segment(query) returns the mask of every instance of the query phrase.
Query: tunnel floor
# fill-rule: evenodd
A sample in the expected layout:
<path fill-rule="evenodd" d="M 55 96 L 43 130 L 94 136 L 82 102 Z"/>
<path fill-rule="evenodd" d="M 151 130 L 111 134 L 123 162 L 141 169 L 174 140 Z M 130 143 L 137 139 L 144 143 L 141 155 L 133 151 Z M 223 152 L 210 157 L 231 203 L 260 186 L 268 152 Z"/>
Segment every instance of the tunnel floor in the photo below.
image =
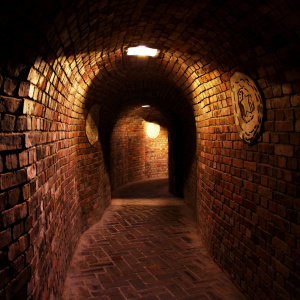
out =
<path fill-rule="evenodd" d="M 104 214 L 102 220 L 89 229 L 82 235 L 77 249 L 72 259 L 65 283 L 63 300 L 86 299 L 193 299 L 246 299 L 236 288 L 216 264 L 205 249 L 196 232 L 196 223 L 193 213 L 181 199 L 173 197 L 168 191 L 168 179 L 156 179 L 131 183 L 114 192 L 112 202 Z"/>

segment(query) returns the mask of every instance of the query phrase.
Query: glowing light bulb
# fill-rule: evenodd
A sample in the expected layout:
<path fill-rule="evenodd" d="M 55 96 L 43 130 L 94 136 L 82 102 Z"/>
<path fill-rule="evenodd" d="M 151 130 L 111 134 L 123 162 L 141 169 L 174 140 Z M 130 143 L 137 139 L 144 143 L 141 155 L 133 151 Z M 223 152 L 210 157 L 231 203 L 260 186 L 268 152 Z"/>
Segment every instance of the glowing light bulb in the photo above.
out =
<path fill-rule="evenodd" d="M 157 138 L 160 132 L 160 125 L 153 123 L 148 123 L 147 126 L 147 135 L 152 139 L 153 139 Z"/>

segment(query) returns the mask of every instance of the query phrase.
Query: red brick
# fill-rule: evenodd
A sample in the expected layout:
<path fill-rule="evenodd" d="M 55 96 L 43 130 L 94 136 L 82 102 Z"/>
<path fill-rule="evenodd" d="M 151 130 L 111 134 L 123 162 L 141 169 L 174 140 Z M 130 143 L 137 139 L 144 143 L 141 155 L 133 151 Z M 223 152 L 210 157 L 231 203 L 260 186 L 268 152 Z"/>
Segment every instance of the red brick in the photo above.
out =
<path fill-rule="evenodd" d="M 27 249 L 28 245 L 28 237 L 29 236 L 25 235 L 21 237 L 16 241 L 16 242 L 9 246 L 8 253 L 8 258 L 11 262 L 13 260 Z"/>
<path fill-rule="evenodd" d="M 6 134 L 4 135 L 0 135 L 0 151 L 7 151 L 12 150 L 21 149 L 23 144 L 23 135 L 21 134 Z"/>
<path fill-rule="evenodd" d="M 0 96 L 0 112 L 15 113 L 16 113 L 21 106 L 22 100 L 10 97 Z"/>
<path fill-rule="evenodd" d="M 21 82 L 19 86 L 18 95 L 20 97 L 27 97 L 29 96 L 30 84 L 29 82 Z"/>
<path fill-rule="evenodd" d="M 10 154 L 12 155 L 7 155 L 6 158 L 6 167 L 8 170 L 15 169 L 18 167 L 18 162 L 17 155 L 15 154 Z"/>
<path fill-rule="evenodd" d="M 272 219 L 274 226 L 275 226 L 280 229 L 286 232 L 290 232 L 290 222 L 289 222 L 283 218 L 276 215 L 274 215 L 273 214 Z"/>
<path fill-rule="evenodd" d="M 286 132 L 294 131 L 294 122 L 292 121 L 277 121 L 275 124 L 275 130 L 279 132 L 280 131 L 288 131 Z"/>
<path fill-rule="evenodd" d="M 268 221 L 271 221 L 272 219 L 272 215 L 268 210 L 258 207 L 257 210 L 257 215 Z"/>
<path fill-rule="evenodd" d="M 16 224 L 13 228 L 13 239 L 15 240 L 19 238 L 23 233 L 24 235 L 24 223 L 23 222 Z"/>
<path fill-rule="evenodd" d="M 276 109 L 281 108 L 287 108 L 291 106 L 290 101 L 290 97 L 288 96 L 283 96 L 285 97 L 275 98 L 271 99 L 271 104 L 272 108 Z"/>
<path fill-rule="evenodd" d="M 23 203 L 15 206 L 12 208 L 1 213 L 0 218 L 1 223 L 0 223 L 3 227 L 4 228 L 26 217 L 27 213 L 27 203 Z"/>
<path fill-rule="evenodd" d="M 292 95 L 291 98 L 291 103 L 293 107 L 299 107 L 300 105 L 300 96 L 299 94 L 297 95 Z"/>
<path fill-rule="evenodd" d="M 38 116 L 42 116 L 43 110 L 43 105 L 34 101 L 27 99 L 25 99 L 24 102 L 23 110 L 23 114 L 33 115 Z"/>
<path fill-rule="evenodd" d="M 12 132 L 14 130 L 16 117 L 11 115 L 7 115 L 7 113 L 1 121 L 1 128 L 2 132 Z"/>
<path fill-rule="evenodd" d="M 244 163 L 243 160 L 237 159 L 232 159 L 232 166 L 239 168 L 243 168 Z"/>
<path fill-rule="evenodd" d="M 10 228 L 6 230 L 0 232 L 0 249 L 1 249 L 10 244 L 12 240 L 12 232 Z"/>
<path fill-rule="evenodd" d="M 269 199 L 272 199 L 272 190 L 266 187 L 262 186 L 258 186 L 258 192 L 260 195 Z"/>
<path fill-rule="evenodd" d="M 286 83 L 282 85 L 282 90 L 285 95 L 293 94 L 292 93 L 292 87 L 290 83 Z"/>
<path fill-rule="evenodd" d="M 256 171 L 256 162 L 254 162 L 244 161 L 244 168 L 250 170 Z"/>
<path fill-rule="evenodd" d="M 15 127 L 15 131 L 20 132 L 22 132 L 27 131 L 28 127 L 27 126 L 27 118 L 24 116 L 20 116 L 22 117 L 18 117 L 16 121 Z"/>
<path fill-rule="evenodd" d="M 274 149 L 274 153 L 278 155 L 281 155 L 289 157 L 293 157 L 294 151 L 294 150 L 293 146 L 288 145 L 284 145 L 278 144 L 280 145 L 275 145 Z"/>
<path fill-rule="evenodd" d="M 36 175 L 36 165 L 34 164 L 26 168 L 27 178 L 28 181 L 32 180 Z"/>
<path fill-rule="evenodd" d="M 21 184 L 26 182 L 27 180 L 27 175 L 26 170 L 22 169 L 15 172 L 7 173 L 0 175 L 0 186 L 2 190 L 4 190 Z"/>
<path fill-rule="evenodd" d="M 9 78 L 5 78 L 4 84 L 3 87 L 4 93 L 11 96 L 14 96 L 16 92 L 17 87 L 17 83 L 16 81 Z"/>
<path fill-rule="evenodd" d="M 289 269 L 287 268 L 281 263 L 277 260 L 273 258 L 272 261 L 272 265 L 274 268 L 276 270 L 285 277 L 287 278 L 289 277 L 289 273 L 290 273 Z"/>
<path fill-rule="evenodd" d="M 19 156 L 19 163 L 21 168 L 27 165 L 28 165 L 28 151 L 24 151 L 20 153 Z"/>
<path fill-rule="evenodd" d="M 13 189 L 9 191 L 8 192 L 9 205 L 12 206 L 13 206 L 19 202 L 20 198 L 20 188 L 17 188 Z"/>
<path fill-rule="evenodd" d="M 7 288 L 6 294 L 8 298 L 9 299 L 13 299 L 13 296 L 17 294 L 23 287 L 26 292 L 26 287 L 28 282 L 29 282 L 31 274 L 31 267 L 30 265 L 20 272 L 17 277 L 12 280 L 10 284 Z M 21 295 L 23 296 L 15 296 L 19 299 L 25 298 L 23 297 L 26 295 Z"/>

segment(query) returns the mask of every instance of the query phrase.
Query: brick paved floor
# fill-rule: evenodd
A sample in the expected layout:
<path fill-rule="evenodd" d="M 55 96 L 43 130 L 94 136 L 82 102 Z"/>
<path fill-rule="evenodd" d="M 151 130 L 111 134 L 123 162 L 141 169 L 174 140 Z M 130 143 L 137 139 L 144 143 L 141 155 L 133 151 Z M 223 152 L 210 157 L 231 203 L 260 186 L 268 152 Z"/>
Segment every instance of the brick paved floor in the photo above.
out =
<path fill-rule="evenodd" d="M 88 299 L 209 299 L 245 299 L 231 282 L 214 262 L 198 238 L 196 231 L 196 223 L 192 212 L 181 200 L 170 195 L 167 188 L 167 180 L 161 180 L 143 181 L 127 185 L 113 194 L 112 204 L 106 211 L 101 221 L 85 232 L 82 236 L 69 268 L 64 290 L 63 300 Z"/>

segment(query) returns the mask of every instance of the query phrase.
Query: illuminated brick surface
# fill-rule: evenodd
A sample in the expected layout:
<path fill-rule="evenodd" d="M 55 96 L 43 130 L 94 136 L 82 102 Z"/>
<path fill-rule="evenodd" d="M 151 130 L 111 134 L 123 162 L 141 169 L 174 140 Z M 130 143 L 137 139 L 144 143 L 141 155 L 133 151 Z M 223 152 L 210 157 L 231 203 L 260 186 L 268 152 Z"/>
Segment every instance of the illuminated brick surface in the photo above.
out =
<path fill-rule="evenodd" d="M 171 191 L 184 199 L 196 214 L 198 232 L 207 250 L 245 295 L 252 299 L 300 299 L 299 281 L 300 211 L 299 193 L 300 95 L 299 3 L 293 0 L 239 1 L 119 0 L 81 0 L 1 1 L 0 21 L 0 299 L 60 299 L 67 270 L 81 234 L 100 220 L 111 199 L 111 191 L 129 180 L 140 179 L 146 174 L 139 169 L 124 168 L 120 173 L 113 164 L 116 160 L 112 136 L 115 124 L 122 121 L 126 111 L 134 111 L 144 104 L 149 104 L 161 113 L 159 119 L 168 133 L 168 169 Z M 252 78 L 261 91 L 265 110 L 261 134 L 251 146 L 240 140 L 234 121 L 230 88 L 230 76 L 237 71 L 245 73 Z M 90 107 L 96 103 L 100 105 L 99 128 L 99 140 L 93 147 L 89 144 L 85 131 L 85 120 Z M 126 47 L 141 45 L 161 50 L 156 58 L 126 56 Z M 155 165 L 151 164 L 148 175 L 155 177 Z"/>

